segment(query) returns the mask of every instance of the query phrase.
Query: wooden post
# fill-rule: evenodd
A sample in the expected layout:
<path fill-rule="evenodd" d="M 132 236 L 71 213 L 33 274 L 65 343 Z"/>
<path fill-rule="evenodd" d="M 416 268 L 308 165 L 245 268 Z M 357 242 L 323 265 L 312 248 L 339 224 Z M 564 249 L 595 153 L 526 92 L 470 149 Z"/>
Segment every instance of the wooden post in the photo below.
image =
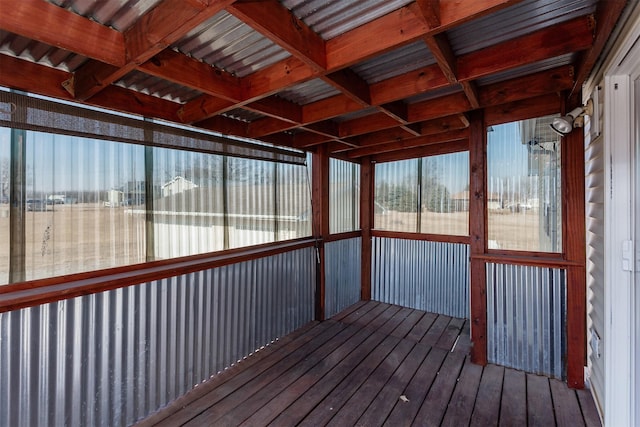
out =
<path fill-rule="evenodd" d="M 563 217 L 563 245 L 565 258 L 574 264 L 567 268 L 567 383 L 570 388 L 584 389 L 584 367 L 586 363 L 586 243 L 585 216 L 585 178 L 584 137 L 582 129 L 576 129 L 563 138 L 562 145 Z"/>
<path fill-rule="evenodd" d="M 315 319 L 321 321 L 325 319 L 325 263 L 324 240 L 329 234 L 329 156 L 326 144 L 317 148 L 312 158 L 312 187 L 313 235 L 316 240 L 317 256 L 317 267 L 315 299 Z"/>
<path fill-rule="evenodd" d="M 486 314 L 487 310 L 486 291 L 486 266 L 485 261 L 475 257 L 485 253 L 486 243 L 486 197 L 485 193 L 486 181 L 486 135 L 483 111 L 477 110 L 470 114 L 470 131 L 469 150 L 470 172 L 469 219 L 471 263 L 470 292 L 471 306 L 470 310 L 471 326 L 471 359 L 474 364 L 487 365 L 487 357 Z"/>
<path fill-rule="evenodd" d="M 374 166 L 371 161 L 370 157 L 364 157 L 361 162 L 360 177 L 360 226 L 362 234 L 361 241 L 362 241 L 361 254 L 361 299 L 365 301 L 371 300 L 371 277 L 372 273 L 371 268 L 372 244 L 371 230 L 373 226 L 373 221 L 374 211 L 373 207 L 374 187 Z"/>

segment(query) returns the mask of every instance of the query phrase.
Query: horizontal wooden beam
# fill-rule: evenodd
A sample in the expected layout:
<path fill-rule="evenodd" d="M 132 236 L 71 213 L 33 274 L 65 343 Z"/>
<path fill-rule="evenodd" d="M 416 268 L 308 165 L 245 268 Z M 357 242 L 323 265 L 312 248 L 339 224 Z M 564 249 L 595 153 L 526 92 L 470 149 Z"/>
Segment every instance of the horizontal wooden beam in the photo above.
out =
<path fill-rule="evenodd" d="M 455 141 L 464 139 L 468 139 L 469 135 L 468 129 L 461 129 L 438 134 L 411 138 L 384 144 L 358 148 L 348 152 L 347 155 L 350 158 L 356 158 L 373 155 L 405 149 L 418 147 L 426 145 Z"/>
<path fill-rule="evenodd" d="M 261 98 L 272 95 L 287 87 L 310 80 L 321 75 L 320 71 L 314 69 L 296 57 L 290 57 L 273 64 L 243 78 L 242 82 L 245 92 L 244 100 L 253 101 Z"/>
<path fill-rule="evenodd" d="M 197 123 L 196 126 L 206 129 L 216 131 L 226 135 L 232 135 L 250 138 L 248 131 L 248 123 L 222 116 L 215 116 Z"/>
<path fill-rule="evenodd" d="M 424 121 L 460 113 L 471 110 L 471 106 L 464 93 L 459 93 L 408 105 L 408 118 L 410 122 Z"/>
<path fill-rule="evenodd" d="M 374 105 L 380 105 L 402 99 L 433 90 L 449 86 L 449 82 L 442 72 L 438 65 L 435 64 L 430 66 L 394 77 L 372 84 L 370 88 L 371 94 L 371 103 Z"/>
<path fill-rule="evenodd" d="M 495 125 L 544 116 L 561 112 L 561 97 L 557 94 L 550 94 L 537 97 L 491 107 L 485 109 L 485 121 L 487 126 Z"/>
<path fill-rule="evenodd" d="M 465 55 L 458 58 L 458 80 L 462 81 L 476 79 L 520 66 L 586 49 L 593 45 L 593 17 L 585 16 L 561 23 L 512 40 L 500 43 Z"/>
<path fill-rule="evenodd" d="M 67 10 L 52 3 L 39 0 L 0 0 L 0 28 L 6 31 L 53 46 L 118 67 L 124 66 L 126 62 L 125 39 L 123 34 L 109 27 L 105 26 Z"/>
<path fill-rule="evenodd" d="M 302 106 L 302 111 L 303 123 L 312 123 L 329 119 L 352 112 L 358 111 L 362 109 L 362 105 L 344 94 L 341 94 Z"/>
<path fill-rule="evenodd" d="M 0 86 L 11 88 L 51 97 L 70 100 L 72 99 L 71 95 L 63 88 L 62 83 L 71 77 L 71 73 L 17 58 L 4 54 L 0 53 Z M 13 72 L 8 70 L 19 70 L 19 72 Z"/>
<path fill-rule="evenodd" d="M 237 104 L 233 102 L 209 95 L 202 95 L 182 105 L 178 113 L 183 123 L 192 123 L 204 120 L 217 115 L 236 108 Z"/>
<path fill-rule="evenodd" d="M 419 147 L 405 149 L 379 154 L 371 157 L 374 162 L 378 163 L 424 157 L 460 152 L 469 150 L 469 139 L 463 139 L 449 142 L 427 145 Z"/>
<path fill-rule="evenodd" d="M 326 56 L 324 40 L 301 20 L 294 15 L 277 0 L 250 0 L 236 2 L 227 8 L 228 11 L 275 43 L 289 52 L 302 61 L 321 70 L 326 69 Z"/>
<path fill-rule="evenodd" d="M 348 137 L 390 128 L 398 126 L 398 121 L 391 117 L 383 113 L 375 113 L 370 115 L 354 119 L 340 123 L 340 136 L 344 138 Z"/>

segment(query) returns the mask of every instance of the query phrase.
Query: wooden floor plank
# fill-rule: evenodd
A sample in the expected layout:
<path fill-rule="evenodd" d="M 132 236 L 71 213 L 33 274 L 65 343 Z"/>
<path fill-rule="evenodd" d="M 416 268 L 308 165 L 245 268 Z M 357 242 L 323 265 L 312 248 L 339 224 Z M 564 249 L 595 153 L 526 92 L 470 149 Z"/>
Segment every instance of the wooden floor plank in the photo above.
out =
<path fill-rule="evenodd" d="M 465 320 L 452 317 L 450 321 L 434 346 L 440 348 L 450 351 L 457 339 L 460 334 L 462 327 L 464 326 Z"/>
<path fill-rule="evenodd" d="M 443 315 L 438 315 L 437 319 L 434 321 L 429 330 L 420 341 L 422 344 L 429 345 L 435 348 L 435 345 L 444 331 L 451 320 L 451 317 Z"/>
<path fill-rule="evenodd" d="M 402 340 L 383 362 L 382 362 L 355 393 L 341 407 L 327 425 L 338 427 L 354 425 L 358 419 L 374 399 L 378 396 L 385 385 L 403 362 L 408 354 L 414 348 L 414 343 L 407 340 Z M 334 405 L 334 410 L 338 409 L 338 405 Z"/>
<path fill-rule="evenodd" d="M 300 378 L 318 365 L 325 366 L 333 361 L 337 363 L 356 348 L 361 343 L 369 337 L 370 333 L 354 325 L 350 325 L 328 343 L 319 348 L 291 366 L 283 365 L 280 370 L 272 369 L 269 375 L 263 375 L 246 384 L 217 404 L 215 411 L 208 411 L 192 421 L 201 425 L 214 423 L 220 425 L 238 425 L 280 393 L 284 391 Z"/>
<path fill-rule="evenodd" d="M 571 426 L 580 427 L 585 425 L 580 408 L 579 402 L 574 390 L 569 389 L 565 384 L 558 380 L 554 379 L 549 380 L 556 422 L 559 427 L 566 427 Z"/>
<path fill-rule="evenodd" d="M 446 411 L 441 425 L 453 427 L 466 426 L 469 424 L 474 407 L 483 370 L 482 366 L 471 363 L 470 359 L 468 356 L 464 363 L 463 368 Z"/>
<path fill-rule="evenodd" d="M 368 304 L 370 301 L 364 301 L 360 300 L 341 311 L 335 315 L 331 317 L 331 320 L 335 321 L 339 321 L 346 317 L 352 313 L 359 310 L 360 309 L 364 306 Z"/>
<path fill-rule="evenodd" d="M 488 364 L 484 368 L 472 417 L 470 425 L 473 427 L 483 427 L 498 426 L 504 371 L 504 367 Z"/>
<path fill-rule="evenodd" d="M 459 376 L 465 359 L 465 354 L 448 352 L 445 360 L 440 370 L 416 416 L 412 425 L 417 426 L 439 426 L 441 422 Z M 431 351 L 437 351 L 442 349 L 435 348 Z"/>
<path fill-rule="evenodd" d="M 136 424 L 140 427 L 152 426 L 162 421 L 172 415 L 182 410 L 185 406 L 203 396 L 232 378 L 240 372 L 260 362 L 273 354 L 282 352 L 282 347 L 287 346 L 287 350 L 291 350 L 295 347 L 289 344 L 294 342 L 301 344 L 313 338 L 313 334 L 306 335 L 306 338 L 302 338 L 305 334 L 309 333 L 313 328 L 319 328 L 314 331 L 319 332 L 335 323 L 331 323 L 321 326 L 320 322 L 313 321 L 270 344 L 208 380 L 202 383 L 174 401 L 170 405 L 155 413 Z"/>
<path fill-rule="evenodd" d="M 399 338 L 389 336 L 364 360 L 353 370 L 319 403 L 299 425 L 301 427 L 314 427 L 320 425 L 326 425 L 331 419 L 343 406 L 358 389 L 380 365 L 384 363 L 386 359 L 393 358 L 393 350 L 397 347 L 400 342 Z M 401 352 L 398 357 L 403 359 L 406 354 L 410 349 L 402 345 Z"/>
<path fill-rule="evenodd" d="M 434 313 L 425 313 L 408 334 L 405 338 L 414 342 L 418 342 L 422 339 L 436 319 L 438 315 Z"/>
<path fill-rule="evenodd" d="M 363 360 L 365 359 L 372 350 L 384 340 L 385 336 L 374 332 L 363 344 L 359 345 L 357 351 L 352 352 L 349 356 L 345 358 L 326 375 L 314 385 L 313 390 L 308 391 L 303 394 L 291 405 L 279 414 L 270 425 L 278 426 L 285 425 L 294 425 L 298 423 L 338 384 Z"/>
<path fill-rule="evenodd" d="M 449 426 L 488 425 L 581 425 L 601 427 L 596 407 L 589 391 L 569 390 L 563 382 L 490 364 L 484 368 L 470 363 L 468 355 L 470 344 L 468 321 L 378 302 L 360 302 L 340 313 L 335 320 L 311 324 L 273 343 L 205 382 L 161 411 L 142 421 L 139 425 L 201 425 L 232 426 L 297 425 L 367 426 L 442 425 Z"/>
<path fill-rule="evenodd" d="M 159 425 L 166 426 L 173 426 L 183 424 L 197 416 L 251 380 L 276 366 L 280 366 L 299 355 L 303 356 L 323 345 L 347 327 L 342 324 L 333 322 L 327 325 L 321 324 L 322 328 L 314 329 L 300 339 L 288 345 L 284 346 L 260 362 L 245 369 L 230 379 L 189 404 L 182 410 L 163 420 Z"/>
<path fill-rule="evenodd" d="M 406 336 L 420 319 L 427 313 L 417 310 L 412 310 L 412 312 L 389 334 L 400 338 L 405 338 Z"/>
<path fill-rule="evenodd" d="M 441 349 L 433 348 L 432 349 L 406 388 L 400 396 L 396 396 L 396 403 L 389 416 L 383 424 L 387 426 L 406 426 L 411 424 L 419 410 L 446 357 L 449 353 Z M 401 396 L 405 397 L 407 401 L 401 400 Z"/>
<path fill-rule="evenodd" d="M 576 392 L 580 405 L 583 418 L 587 427 L 600 427 L 602 426 L 600 418 L 594 399 L 591 394 L 589 390 L 584 389 L 582 390 L 576 390 Z"/>
<path fill-rule="evenodd" d="M 432 347 L 420 344 L 416 344 L 400 367 L 396 370 L 391 378 L 368 407 L 366 411 L 359 418 L 355 425 L 365 427 L 376 427 L 381 426 L 391 412 L 399 398 L 407 387 L 409 383 L 425 360 Z"/>
<path fill-rule="evenodd" d="M 527 424 L 526 387 L 526 377 L 524 372 L 511 369 L 505 369 L 502 394 L 499 425 L 504 427 L 515 426 L 523 426 Z"/>
<path fill-rule="evenodd" d="M 553 408 L 548 378 L 532 374 L 526 374 L 527 396 L 527 412 L 528 426 L 533 427 L 539 426 L 543 427 L 556 426 L 555 419 L 553 412 Z"/>

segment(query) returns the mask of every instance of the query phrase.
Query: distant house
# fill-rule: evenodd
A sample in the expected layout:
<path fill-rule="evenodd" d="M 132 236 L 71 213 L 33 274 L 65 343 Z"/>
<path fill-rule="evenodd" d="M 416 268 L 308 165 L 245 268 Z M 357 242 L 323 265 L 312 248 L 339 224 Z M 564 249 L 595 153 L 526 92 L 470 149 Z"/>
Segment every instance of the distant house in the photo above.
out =
<path fill-rule="evenodd" d="M 104 207 L 117 207 L 122 205 L 124 201 L 124 194 L 122 191 L 115 189 L 109 189 L 106 194 L 106 199 L 104 202 Z"/>
<path fill-rule="evenodd" d="M 468 211 L 469 209 L 469 190 L 465 190 L 454 194 L 450 198 L 453 211 L 459 212 Z M 489 193 L 487 197 L 487 208 L 490 210 L 496 210 L 502 208 L 502 202 L 499 194 L 495 193 Z"/>
<path fill-rule="evenodd" d="M 163 197 L 167 197 L 172 195 L 181 193 L 188 190 L 198 187 L 198 185 L 191 181 L 181 176 L 177 176 L 173 178 L 173 179 L 162 185 L 161 190 Z"/>

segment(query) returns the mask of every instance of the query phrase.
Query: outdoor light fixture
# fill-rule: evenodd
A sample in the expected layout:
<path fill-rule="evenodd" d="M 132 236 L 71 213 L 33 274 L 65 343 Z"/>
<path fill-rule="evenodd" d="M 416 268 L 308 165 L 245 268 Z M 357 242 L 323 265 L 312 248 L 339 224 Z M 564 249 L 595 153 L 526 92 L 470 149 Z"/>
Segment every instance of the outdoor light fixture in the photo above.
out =
<path fill-rule="evenodd" d="M 584 115 L 589 115 L 590 117 L 593 113 L 593 101 L 590 99 L 585 106 L 576 108 L 570 112 L 565 116 L 554 118 L 550 126 L 555 132 L 561 136 L 564 136 L 570 133 L 574 128 L 583 126 L 584 122 Z"/>

